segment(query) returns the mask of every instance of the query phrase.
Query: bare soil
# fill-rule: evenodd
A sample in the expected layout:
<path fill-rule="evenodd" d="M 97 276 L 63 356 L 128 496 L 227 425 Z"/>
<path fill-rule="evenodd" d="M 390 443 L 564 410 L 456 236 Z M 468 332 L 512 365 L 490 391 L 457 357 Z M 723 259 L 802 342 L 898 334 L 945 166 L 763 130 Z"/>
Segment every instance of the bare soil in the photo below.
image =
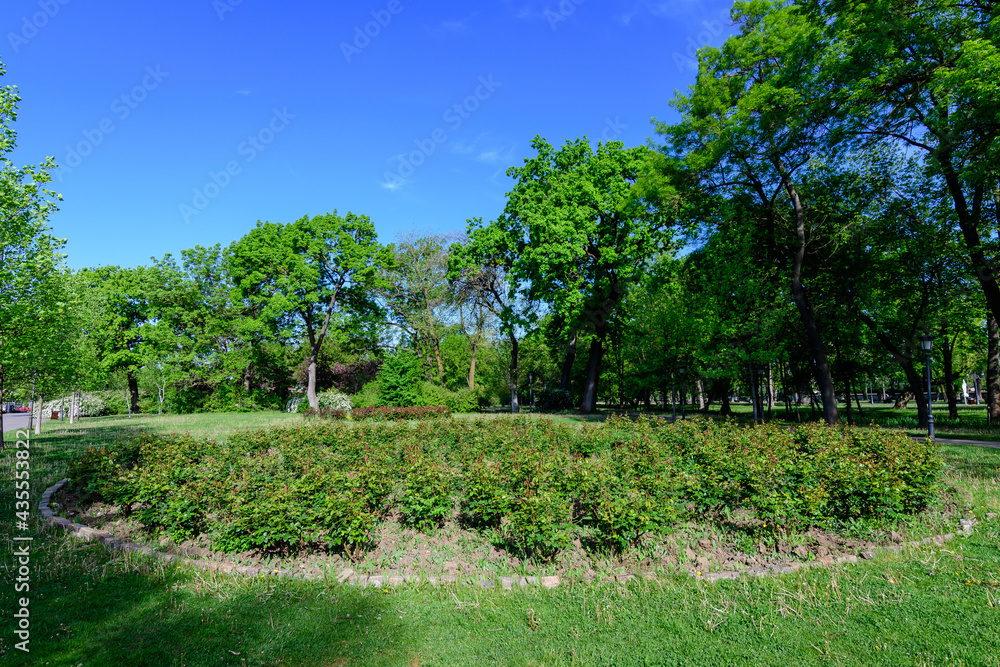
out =
<path fill-rule="evenodd" d="M 813 561 L 824 557 L 855 556 L 882 546 L 899 544 L 913 538 L 904 526 L 876 532 L 868 539 L 829 532 L 815 526 L 803 531 L 791 532 L 780 526 L 768 526 L 745 514 L 712 518 L 711 522 L 682 524 L 670 535 L 646 535 L 640 542 L 620 555 L 576 539 L 551 562 L 539 562 L 507 549 L 499 531 L 479 532 L 463 525 L 458 514 L 436 531 L 424 533 L 401 526 L 394 514 L 388 515 L 379 525 L 364 556 L 356 562 L 318 542 L 300 545 L 295 549 L 226 553 L 213 550 L 209 534 L 178 543 L 141 525 L 125 508 L 103 503 L 82 505 L 79 497 L 69 490 L 60 493 L 52 507 L 55 514 L 85 525 L 113 533 L 117 538 L 151 546 L 159 551 L 186 557 L 300 572 L 316 578 L 349 567 L 361 574 L 432 576 L 452 575 L 462 579 L 522 575 L 558 575 L 568 580 L 589 581 L 623 575 L 641 576 L 736 571 L 781 563 Z M 927 523 L 941 524 L 954 515 L 954 505 L 945 502 L 945 508 L 927 517 Z"/>

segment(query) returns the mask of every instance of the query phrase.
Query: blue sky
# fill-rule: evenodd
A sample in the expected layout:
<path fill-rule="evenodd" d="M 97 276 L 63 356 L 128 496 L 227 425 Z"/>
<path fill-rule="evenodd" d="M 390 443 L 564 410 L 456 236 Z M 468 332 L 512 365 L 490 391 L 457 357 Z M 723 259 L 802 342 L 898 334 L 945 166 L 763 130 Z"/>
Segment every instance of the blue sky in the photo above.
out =
<path fill-rule="evenodd" d="M 176 0 L 167 4 L 98 0 L 5 0 L 0 11 L 0 56 L 8 71 L 1 83 L 17 86 L 22 97 L 15 164 L 36 163 L 52 155 L 60 166 L 53 186 L 65 199 L 50 221 L 55 234 L 68 239 L 69 266 L 134 265 L 196 245 L 227 244 L 245 234 L 259 220 L 282 222 L 335 210 L 370 215 L 384 243 L 400 235 L 462 232 L 469 217 L 496 218 L 512 184 L 505 172 L 530 154 L 529 141 L 538 133 L 554 144 L 582 136 L 643 145 L 652 134 L 651 118 L 675 119 L 669 103 L 677 89 L 686 89 L 694 80 L 696 47 L 721 44 L 728 33 L 728 2 L 685 0 L 666 2 L 602 0 L 502 1 L 477 4 L 415 0 L 365 0 L 334 3 L 248 0 Z"/>

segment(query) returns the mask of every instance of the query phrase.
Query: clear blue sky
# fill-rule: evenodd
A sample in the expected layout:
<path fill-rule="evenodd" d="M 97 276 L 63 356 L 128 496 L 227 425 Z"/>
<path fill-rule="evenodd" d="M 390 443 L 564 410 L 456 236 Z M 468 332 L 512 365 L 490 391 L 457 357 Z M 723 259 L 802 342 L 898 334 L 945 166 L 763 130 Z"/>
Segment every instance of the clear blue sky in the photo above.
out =
<path fill-rule="evenodd" d="M 15 164 L 37 163 L 50 154 L 61 165 L 53 186 L 65 199 L 51 221 L 55 234 L 68 239 L 69 266 L 134 265 L 196 245 L 227 244 L 245 234 L 259 220 L 282 222 L 335 210 L 370 215 L 384 243 L 400 234 L 460 232 L 470 217 L 495 218 L 512 183 L 504 172 L 530 154 L 529 140 L 538 133 L 555 145 L 580 136 L 644 144 L 653 133 L 650 118 L 675 119 L 669 103 L 675 92 L 693 83 L 695 48 L 721 44 L 730 31 L 726 1 L 562 0 L 471 3 L 386 0 L 327 2 L 240 0 L 177 0 L 161 3 L 96 0 L 5 0 L 0 11 L 0 56 L 8 71 L 1 83 L 18 87 L 22 97 Z"/>

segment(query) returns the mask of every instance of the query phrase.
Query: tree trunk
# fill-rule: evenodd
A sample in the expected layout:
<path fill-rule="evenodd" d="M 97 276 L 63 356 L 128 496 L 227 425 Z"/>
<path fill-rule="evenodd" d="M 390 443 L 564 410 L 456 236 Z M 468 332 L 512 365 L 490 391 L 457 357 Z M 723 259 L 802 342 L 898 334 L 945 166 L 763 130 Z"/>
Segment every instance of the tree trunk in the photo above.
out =
<path fill-rule="evenodd" d="M 768 403 L 767 405 L 769 416 L 772 411 L 776 403 L 775 394 L 775 385 L 773 375 L 773 363 L 768 363 L 766 377 L 767 395 Z"/>
<path fill-rule="evenodd" d="M 704 388 L 704 384 L 701 378 L 697 378 L 695 385 L 698 401 L 700 411 L 704 411 L 706 407 L 706 404 Z"/>
<path fill-rule="evenodd" d="M 954 165 L 952 151 L 939 147 L 935 154 L 941 166 L 945 182 L 955 204 L 954 208 L 962 235 L 967 247 L 972 266 L 984 294 L 988 309 L 993 318 L 1000 318 L 1000 287 L 993 269 L 993 264 L 984 251 L 979 234 L 979 225 L 984 207 L 981 205 L 982 187 L 974 194 L 971 210 L 962 185 L 961 168 Z M 942 145 L 954 143 L 949 137 L 946 141 L 940 137 Z M 996 208 L 996 215 L 1000 223 L 1000 208 Z"/>
<path fill-rule="evenodd" d="M 127 375 L 129 394 L 129 398 L 132 414 L 141 414 L 141 409 L 139 405 L 139 393 L 137 379 L 133 371 L 129 369 Z"/>
<path fill-rule="evenodd" d="M 39 411 L 38 419 L 35 423 L 34 428 L 34 432 L 37 436 L 41 434 L 42 412 L 44 401 L 44 395 L 41 393 L 39 393 L 38 398 L 38 413 Z M 34 410 L 34 405 L 32 405 L 32 413 Z"/>
<path fill-rule="evenodd" d="M 76 397 L 77 393 L 75 390 L 71 392 L 70 400 L 69 417 L 69 421 L 70 425 L 74 424 L 76 409 Z"/>
<path fill-rule="evenodd" d="M 854 425 L 853 413 L 853 409 L 851 401 L 851 395 L 852 391 L 849 378 L 845 378 L 845 383 L 844 387 L 846 398 L 846 408 L 845 408 L 847 424 L 850 425 Z"/>
<path fill-rule="evenodd" d="M 822 338 L 811 302 L 807 294 L 802 278 L 802 274 L 806 252 L 805 222 L 805 212 L 798 192 L 782 165 L 778 162 L 776 166 L 781 174 L 784 187 L 792 202 L 795 215 L 796 235 L 798 243 L 794 253 L 791 281 L 792 300 L 795 304 L 806 332 L 808 341 L 813 353 L 813 369 L 823 402 L 824 417 L 827 425 L 834 425 L 839 419 L 833 380 L 825 343 Z"/>
<path fill-rule="evenodd" d="M 749 374 L 750 397 L 753 413 L 753 419 L 755 424 L 761 420 L 761 416 L 759 412 L 759 405 L 757 399 L 757 384 L 752 361 L 748 362 Z"/>
<path fill-rule="evenodd" d="M 433 346 L 438 372 L 440 386 L 445 387 L 445 373 L 442 355 L 441 353 L 439 339 L 435 337 L 433 340 Z"/>
<path fill-rule="evenodd" d="M 992 314 L 987 319 L 988 338 L 987 381 L 987 403 L 988 417 L 990 424 L 996 424 L 1000 418 L 1000 328 Z"/>
<path fill-rule="evenodd" d="M 566 348 L 561 374 L 560 383 L 560 390 L 569 391 L 572 372 L 572 368 L 574 364 L 577 350 L 578 333 L 574 332 Z"/>
<path fill-rule="evenodd" d="M 319 408 L 316 388 L 317 380 L 318 351 L 313 350 L 308 359 L 307 400 L 311 408 L 315 410 Z"/>
<path fill-rule="evenodd" d="M 855 398 L 856 403 L 858 411 L 859 420 L 864 421 L 864 415 L 862 407 L 860 401 L 860 399 L 857 395 L 855 383 L 857 378 L 849 377 Z"/>
<path fill-rule="evenodd" d="M 930 397 L 926 395 L 923 389 L 926 382 L 926 378 L 922 377 L 910 359 L 901 365 L 911 386 L 910 389 L 917 404 L 918 416 L 918 428 L 926 428 L 928 424 L 928 401 Z"/>
<path fill-rule="evenodd" d="M 725 378 L 718 380 L 720 390 L 719 394 L 721 399 L 720 416 L 725 417 L 733 415 L 730 402 L 731 386 L 731 381 L 729 378 Z"/>
<path fill-rule="evenodd" d="M 591 342 L 587 367 L 587 374 L 580 409 L 582 413 L 591 413 L 596 409 L 597 397 L 597 391 L 600 374 L 600 368 L 603 355 L 602 333 L 598 332 Z"/>
<path fill-rule="evenodd" d="M 479 345 L 479 338 L 478 335 L 473 338 L 470 364 L 470 368 L 468 376 L 468 387 L 471 391 L 475 389 L 475 380 L 477 356 Z"/>

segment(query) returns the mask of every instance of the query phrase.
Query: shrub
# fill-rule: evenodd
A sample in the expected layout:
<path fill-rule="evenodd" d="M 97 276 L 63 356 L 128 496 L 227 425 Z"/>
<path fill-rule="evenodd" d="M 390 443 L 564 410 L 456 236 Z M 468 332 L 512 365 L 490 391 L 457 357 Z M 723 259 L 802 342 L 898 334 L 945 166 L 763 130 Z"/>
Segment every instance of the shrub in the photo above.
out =
<path fill-rule="evenodd" d="M 363 494 L 356 489 L 338 489 L 327 495 L 324 504 L 323 521 L 328 531 L 328 543 L 332 546 L 343 550 L 351 560 L 359 560 L 369 542 L 377 517 L 376 512 L 370 510 L 364 501 Z"/>
<path fill-rule="evenodd" d="M 87 498 L 108 500 L 134 510 L 142 524 L 183 539 L 208 530 L 220 550 L 277 549 L 288 551 L 321 541 L 355 559 L 362 558 L 376 524 L 397 507 L 403 523 L 426 531 L 447 522 L 457 501 L 468 520 L 511 549 L 542 560 L 551 559 L 575 537 L 585 538 L 587 544 L 620 552 L 639 542 L 646 533 L 669 531 L 681 518 L 714 518 L 720 511 L 743 510 L 759 520 L 790 525 L 889 517 L 921 510 L 934 496 L 942 465 L 933 443 L 912 440 L 902 432 L 807 425 L 792 430 L 775 426 L 750 427 L 696 420 L 673 424 L 657 420 L 615 418 L 579 429 L 547 420 L 519 418 L 474 421 L 438 419 L 451 413 L 445 407 L 355 408 L 356 424 L 323 420 L 296 426 L 232 433 L 224 443 L 181 436 L 157 437 L 142 433 L 103 449 L 89 448 L 70 464 L 74 484 Z"/>
<path fill-rule="evenodd" d="M 506 479 L 499 463 L 481 458 L 472 465 L 467 472 L 464 492 L 463 509 L 470 522 L 477 525 L 499 528 L 502 517 L 508 514 L 513 503 L 511 492 L 505 483 Z"/>
<path fill-rule="evenodd" d="M 425 531 L 441 526 L 452 513 L 451 486 L 451 474 L 443 464 L 424 454 L 418 446 L 408 446 L 404 456 L 400 494 L 397 502 L 404 524 Z"/>
<path fill-rule="evenodd" d="M 570 499 L 554 489 L 549 488 L 541 491 L 530 489 L 518 499 L 509 515 L 508 529 L 510 541 L 526 555 L 540 558 L 550 562 L 557 553 L 568 545 L 571 539 L 570 508 Z"/>
<path fill-rule="evenodd" d="M 334 420 L 342 420 L 347 418 L 348 413 L 343 410 L 325 407 L 320 407 L 317 411 L 317 409 L 308 408 L 301 413 L 308 419 L 315 418 Z"/>
<path fill-rule="evenodd" d="M 441 406 L 424 406 L 420 407 L 386 407 L 364 408 L 353 410 L 351 414 L 352 419 L 360 421 L 366 420 L 375 421 L 406 420 L 419 420 L 436 419 L 450 417 L 451 412 L 448 408 Z"/>
<path fill-rule="evenodd" d="M 466 413 L 475 412 L 478 407 L 478 399 L 474 392 L 466 388 L 453 391 L 431 382 L 423 382 L 421 393 L 423 406 L 444 406 L 456 413 Z"/>
<path fill-rule="evenodd" d="M 347 395 L 338 391 L 332 390 L 328 391 L 317 393 L 317 400 L 320 408 L 328 408 L 345 412 L 351 411 L 352 405 L 351 398 Z"/>
<path fill-rule="evenodd" d="M 366 384 L 359 392 L 351 397 L 353 406 L 352 409 L 359 408 L 368 408 L 379 406 L 380 383 L 376 380 Z"/>
<path fill-rule="evenodd" d="M 546 412 L 553 412 L 569 410 L 573 410 L 576 406 L 573 400 L 572 394 L 567 390 L 551 388 L 553 389 L 546 389 L 538 393 L 535 399 L 535 406 L 539 411 Z"/>
<path fill-rule="evenodd" d="M 420 388 L 421 374 L 420 359 L 410 350 L 401 350 L 396 354 L 388 357 L 383 364 L 378 374 L 379 390 L 379 405 L 401 407 L 414 406 L 421 404 Z"/>

